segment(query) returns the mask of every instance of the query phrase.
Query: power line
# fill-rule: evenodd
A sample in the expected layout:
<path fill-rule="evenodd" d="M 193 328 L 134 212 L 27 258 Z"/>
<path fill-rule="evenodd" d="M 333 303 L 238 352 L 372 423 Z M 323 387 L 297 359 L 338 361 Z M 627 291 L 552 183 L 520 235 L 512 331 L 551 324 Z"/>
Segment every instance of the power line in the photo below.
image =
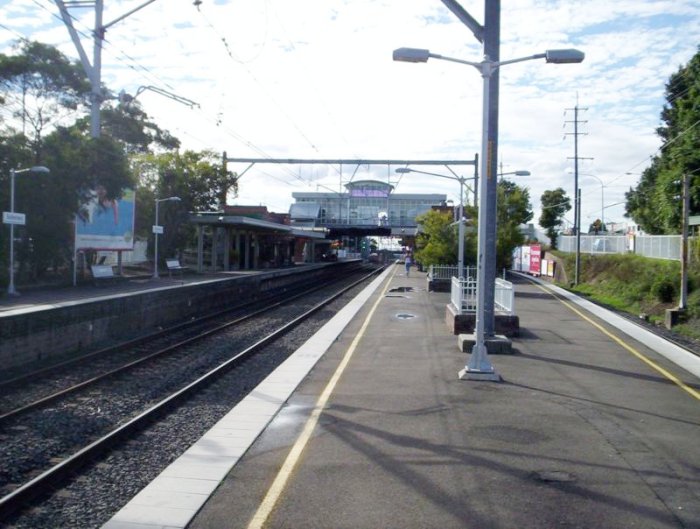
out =
<path fill-rule="evenodd" d="M 106 50 L 115 50 L 117 54 L 110 54 L 117 60 L 123 63 L 132 70 L 144 73 L 152 79 L 158 84 L 174 89 L 170 84 L 164 81 L 150 69 L 139 64 L 135 59 L 124 52 L 108 39 L 104 39 L 104 42 L 109 45 Z M 239 134 L 228 128 L 224 127 L 226 133 L 246 146 L 252 149 L 263 156 L 270 157 L 267 153 Z M 69 18 L 87 30 L 76 29 L 76 32 L 85 38 L 92 39 L 92 29 L 86 28 L 84 24 L 72 14 L 68 13 Z M 54 18 L 63 24 L 62 18 L 43 5 L 37 0 L 32 0 L 35 5 L 48 13 Z M 2 24 L 2 27 L 22 38 L 26 39 L 26 37 Z M 212 119 L 202 112 L 200 112 L 207 121 L 219 124 L 216 119 Z M 290 171 L 290 175 L 295 178 L 299 179 L 306 184 L 306 182 Z M 193 137 L 190 133 L 186 133 L 188 136 Z M 126 60 L 119 56 L 120 53 Z M 128 61 L 134 64 L 127 64 Z"/>
<path fill-rule="evenodd" d="M 221 37 L 202 11 L 198 7 L 198 11 L 202 17 L 212 30 L 222 41 L 228 55 L 230 59 L 240 65 L 253 80 L 264 92 L 296 130 L 301 137 L 311 146 L 313 150 L 320 153 L 320 152 L 314 143 L 309 138 L 295 121 L 291 117 L 267 89 L 250 70 L 246 65 L 235 59 L 225 39 Z"/>

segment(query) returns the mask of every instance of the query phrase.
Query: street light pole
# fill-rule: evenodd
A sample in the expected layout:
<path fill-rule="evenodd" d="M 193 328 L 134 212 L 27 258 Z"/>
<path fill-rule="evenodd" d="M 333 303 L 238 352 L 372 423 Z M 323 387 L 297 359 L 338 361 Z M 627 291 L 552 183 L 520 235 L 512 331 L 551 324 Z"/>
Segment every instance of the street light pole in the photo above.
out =
<path fill-rule="evenodd" d="M 153 227 L 153 231 L 155 239 L 154 242 L 154 268 L 153 279 L 159 279 L 158 264 L 158 235 L 163 231 L 162 227 L 158 225 L 159 213 L 159 203 L 167 201 L 179 201 L 182 199 L 180 197 L 174 196 L 170 197 L 161 199 L 155 199 L 155 224 Z"/>
<path fill-rule="evenodd" d="M 411 172 L 421 174 L 456 180 L 460 183 L 459 223 L 458 230 L 458 275 L 461 280 L 465 277 L 464 272 L 464 211 L 463 206 L 464 186 L 467 178 L 457 175 L 453 172 L 454 176 L 443 175 L 439 174 L 416 170 L 408 168 L 397 168 L 396 173 L 403 174 Z M 474 165 L 476 174 L 478 174 L 477 166 L 478 160 L 478 155 L 475 155 Z M 478 176 L 474 176 L 475 182 Z"/>
<path fill-rule="evenodd" d="M 8 295 L 19 295 L 15 288 L 14 281 L 14 223 L 10 223 L 10 252 L 9 275 Z M 15 179 L 16 171 L 11 168 L 10 208 L 10 212 L 14 214 Z"/>
<path fill-rule="evenodd" d="M 427 62 L 430 57 L 472 66 L 479 70 L 483 80 L 481 175 L 481 191 L 479 203 L 478 224 L 477 278 L 475 342 L 469 362 L 459 374 L 461 379 L 496 380 L 500 379 L 489 359 L 485 339 L 485 319 L 493 316 L 493 303 L 486 307 L 487 288 L 492 302 L 495 287 L 495 263 L 488 263 L 494 271 L 490 276 L 486 270 L 487 260 L 495 260 L 495 242 L 495 235 L 486 242 L 490 232 L 486 224 L 492 217 L 495 231 L 495 215 L 489 215 L 489 194 L 493 189 L 493 179 L 496 165 L 492 150 L 489 127 L 490 121 L 490 79 L 500 66 L 529 60 L 543 58 L 550 63 L 578 63 L 584 59 L 584 53 L 578 50 L 570 49 L 549 50 L 544 53 L 505 61 L 493 61 L 487 54 L 480 63 L 442 56 L 425 49 L 407 48 L 400 48 L 393 51 L 393 59 L 397 61 L 414 62 Z"/>
<path fill-rule="evenodd" d="M 601 187 L 601 222 L 602 226 L 605 226 L 604 211 L 606 208 L 604 204 L 604 191 L 605 185 L 600 177 L 593 174 L 587 173 L 578 173 L 579 176 L 586 176 L 594 178 L 600 183 Z M 570 170 L 566 171 L 570 173 Z"/>
<path fill-rule="evenodd" d="M 10 174 L 10 217 L 12 217 L 15 212 L 14 206 L 15 202 L 15 175 L 28 172 L 41 173 L 49 173 L 49 169 L 43 166 L 34 166 L 34 167 L 23 169 L 11 169 Z M 15 219 L 11 218 L 9 219 L 10 229 L 10 248 L 9 271 L 9 282 L 7 292 L 8 295 L 16 296 L 20 293 L 16 290 L 14 282 L 14 231 Z"/>

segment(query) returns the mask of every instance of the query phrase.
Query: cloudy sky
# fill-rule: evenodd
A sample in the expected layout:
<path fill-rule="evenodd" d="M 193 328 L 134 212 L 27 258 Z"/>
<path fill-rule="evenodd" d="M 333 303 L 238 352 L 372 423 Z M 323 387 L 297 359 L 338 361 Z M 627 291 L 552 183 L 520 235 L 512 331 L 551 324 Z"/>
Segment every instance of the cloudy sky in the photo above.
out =
<path fill-rule="evenodd" d="M 439 0 L 200 0 L 158 0 L 108 28 L 103 56 L 103 81 L 114 92 L 136 93 L 142 86 L 152 86 L 199 104 L 192 108 L 147 89 L 138 98 L 148 115 L 182 140 L 184 148 L 226 151 L 230 157 L 394 159 L 471 159 L 480 151 L 482 79 L 475 68 L 434 59 L 425 64 L 393 63 L 391 51 L 400 46 L 426 48 L 445 56 L 479 62 L 483 50 L 471 33 Z M 508 65 L 501 69 L 499 161 L 504 171 L 529 170 L 532 176 L 511 178 L 529 188 L 537 222 L 542 192 L 561 186 L 573 198 L 574 106 L 580 107 L 579 144 L 583 227 L 600 216 L 603 203 L 606 221 L 623 221 L 624 192 L 636 184 L 639 175 L 661 144 L 654 133 L 664 101 L 665 81 L 697 52 L 700 41 L 700 4 L 695 0 L 506 0 L 502 2 L 501 59 L 524 57 L 553 48 L 578 48 L 586 53 L 584 64 L 552 65 L 540 60 Z M 272 211 L 287 211 L 295 191 L 338 190 L 351 176 L 398 182 L 397 192 L 444 193 L 456 201 L 459 185 L 446 179 L 409 174 L 399 180 L 394 167 L 281 166 L 257 165 L 241 178 L 239 196 L 229 201 L 238 204 L 265 204 Z M 21 36 L 57 46 L 69 57 L 79 57 L 52 0 L 0 0 L 0 52 L 11 53 L 11 43 Z M 90 57 L 93 8 L 70 10 Z M 105 0 L 105 24 L 144 4 L 143 0 Z M 483 23 L 483 0 L 461 0 L 462 7 Z M 427 171 L 450 174 L 438 166 Z M 230 167 L 241 172 L 247 164 Z"/>

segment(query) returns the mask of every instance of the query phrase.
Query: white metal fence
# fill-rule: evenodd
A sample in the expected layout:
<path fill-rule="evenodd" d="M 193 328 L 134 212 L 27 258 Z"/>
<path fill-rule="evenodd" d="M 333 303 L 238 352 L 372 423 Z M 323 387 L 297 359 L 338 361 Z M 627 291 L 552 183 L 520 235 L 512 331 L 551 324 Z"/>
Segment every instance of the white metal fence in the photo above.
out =
<path fill-rule="evenodd" d="M 476 291 L 477 283 L 475 279 L 471 278 L 466 278 L 461 280 L 456 277 L 452 277 L 451 284 L 451 304 L 458 310 L 460 314 L 471 312 L 476 312 Z M 513 284 L 508 281 L 498 278 L 495 281 L 494 304 L 494 310 L 499 313 L 510 315 L 515 315 L 514 300 L 514 291 Z"/>
<path fill-rule="evenodd" d="M 580 235 L 580 252 L 593 254 L 632 253 L 658 259 L 681 260 L 681 235 L 638 235 L 633 237 L 624 235 Z M 576 252 L 576 236 L 559 236 L 559 251 L 572 253 Z M 693 247 L 695 243 L 695 237 L 689 237 L 688 241 L 689 247 Z M 688 252 L 692 260 L 694 252 Z"/>
<path fill-rule="evenodd" d="M 627 253 L 629 249 L 627 236 L 621 235 L 580 235 L 580 252 L 593 254 L 598 253 L 602 254 L 607 253 Z M 560 236 L 558 247 L 559 251 L 575 253 L 576 249 L 576 236 Z"/>
<path fill-rule="evenodd" d="M 459 277 L 459 273 L 458 266 L 452 265 L 430 265 L 428 271 L 428 280 L 449 280 L 454 277 Z M 465 277 L 475 279 L 476 277 L 476 267 L 470 266 L 466 266 L 464 269 Z"/>
<path fill-rule="evenodd" d="M 664 259 L 680 260 L 681 256 L 681 235 L 667 235 L 665 236 L 653 236 L 637 237 L 635 240 L 635 253 L 646 256 L 651 258 Z"/>

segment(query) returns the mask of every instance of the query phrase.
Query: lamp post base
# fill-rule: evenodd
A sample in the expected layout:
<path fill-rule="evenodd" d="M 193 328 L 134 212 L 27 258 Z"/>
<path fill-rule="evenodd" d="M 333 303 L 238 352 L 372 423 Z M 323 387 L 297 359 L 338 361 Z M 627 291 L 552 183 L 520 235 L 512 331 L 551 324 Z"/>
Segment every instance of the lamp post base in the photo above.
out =
<path fill-rule="evenodd" d="M 463 368 L 465 369 L 460 370 L 458 376 L 460 380 L 492 381 L 499 382 L 503 380 L 502 378 L 495 370 L 491 371 L 482 371 L 469 369 L 468 367 Z"/>

